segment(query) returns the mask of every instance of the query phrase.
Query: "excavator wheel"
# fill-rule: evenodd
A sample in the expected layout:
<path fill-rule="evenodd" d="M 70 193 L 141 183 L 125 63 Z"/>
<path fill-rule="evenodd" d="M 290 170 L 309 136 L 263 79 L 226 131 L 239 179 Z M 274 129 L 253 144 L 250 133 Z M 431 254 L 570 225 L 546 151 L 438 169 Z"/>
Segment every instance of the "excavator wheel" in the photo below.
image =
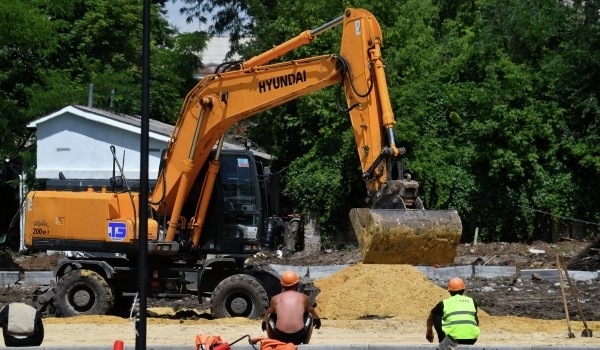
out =
<path fill-rule="evenodd" d="M 65 317 L 84 315 L 103 315 L 109 313 L 112 309 L 114 305 L 115 299 L 111 288 L 103 277 L 94 271 L 83 269 L 77 269 L 68 272 L 60 278 L 55 288 L 57 315 Z"/>
<path fill-rule="evenodd" d="M 269 301 L 267 293 L 257 279 L 250 275 L 238 274 L 229 277 L 220 282 L 216 287 L 213 292 L 210 299 L 211 313 L 214 318 L 239 317 L 244 317 L 252 319 L 257 319 L 262 318 L 269 305 Z"/>

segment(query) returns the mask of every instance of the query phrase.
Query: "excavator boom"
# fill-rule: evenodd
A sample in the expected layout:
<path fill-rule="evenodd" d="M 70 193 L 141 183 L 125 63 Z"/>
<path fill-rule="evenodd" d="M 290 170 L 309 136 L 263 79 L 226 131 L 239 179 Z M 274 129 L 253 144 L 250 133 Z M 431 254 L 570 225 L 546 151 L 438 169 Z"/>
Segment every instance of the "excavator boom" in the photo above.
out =
<path fill-rule="evenodd" d="M 238 70 L 226 71 L 207 76 L 189 93 L 182 108 L 165 157 L 165 165 L 150 200 L 157 210 L 160 206 L 170 218 L 166 241 L 173 240 L 182 221 L 180 217 L 181 210 L 202 167 L 208 161 L 211 169 L 204 180 L 195 216 L 184 220 L 192 231 L 193 249 L 197 248 L 219 164 L 218 155 L 212 160 L 207 159 L 215 144 L 220 145 L 224 134 L 233 124 L 256 114 L 317 90 L 340 83 L 347 105 L 342 112 L 350 117 L 365 183 L 370 209 L 353 209 L 349 214 L 367 263 L 452 263 L 460 239 L 462 227 L 458 215 L 451 211 L 434 212 L 425 210 L 417 195 L 418 183 L 404 178 L 404 174 L 392 169 L 406 151 L 396 146 L 393 130 L 395 122 L 390 101 L 382 56 L 383 37 L 379 24 L 371 13 L 363 9 L 347 9 L 342 16 L 312 31 L 306 31 L 294 38 L 266 52 L 240 64 Z M 298 47 L 309 43 L 320 33 L 339 24 L 343 25 L 340 55 L 327 55 L 267 65 L 267 63 Z"/>

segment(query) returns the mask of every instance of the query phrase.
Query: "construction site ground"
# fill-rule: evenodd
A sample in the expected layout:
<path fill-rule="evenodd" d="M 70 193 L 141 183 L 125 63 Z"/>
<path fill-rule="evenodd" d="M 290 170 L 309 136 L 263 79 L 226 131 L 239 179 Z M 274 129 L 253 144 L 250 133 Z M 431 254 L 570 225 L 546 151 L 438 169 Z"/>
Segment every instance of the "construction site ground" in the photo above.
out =
<path fill-rule="evenodd" d="M 566 240 L 556 243 L 534 242 L 530 244 L 503 243 L 461 244 L 454 265 L 516 266 L 517 274 L 504 277 L 467 279 L 467 294 L 473 297 L 479 305 L 482 332 L 477 344 L 569 346 L 600 347 L 600 292 L 598 279 L 574 282 L 577 300 L 571 296 L 569 288 L 565 285 L 566 299 L 569 312 L 569 323 L 566 319 L 560 284 L 535 276 L 522 278 L 518 271 L 528 269 L 556 269 L 556 254 L 561 254 L 567 262 L 583 249 L 589 242 Z M 327 277 L 313 281 L 321 291 L 317 298 L 317 310 L 323 320 L 321 329 L 314 331 L 311 344 L 411 344 L 425 346 L 429 344 L 425 339 L 425 320 L 430 309 L 448 295 L 444 288 L 447 281 L 430 280 L 416 268 L 408 265 L 366 265 L 360 263 L 360 254 L 356 249 L 344 251 L 332 251 L 309 254 L 302 251 L 281 259 L 274 253 L 264 253 L 254 258 L 256 263 L 271 263 L 287 265 L 349 265 L 343 269 Z M 218 334 L 226 341 L 231 342 L 245 335 L 265 336 L 260 327 L 260 320 L 236 319 L 211 319 L 207 304 L 200 304 L 196 298 L 174 299 L 148 299 L 147 344 L 158 345 L 193 346 L 197 334 Z M 46 331 L 44 346 L 89 345 L 110 346 L 117 338 L 129 345 L 135 344 L 135 326 L 128 316 L 127 306 L 121 306 L 117 316 L 86 316 L 67 318 L 45 318 L 44 323 Z M 60 255 L 37 254 L 12 256 L 0 251 L 0 269 L 51 270 Z M 20 284 L 0 285 L 0 305 L 15 301 L 23 301 L 35 286 Z M 578 300 L 587 326 L 594 333 L 591 338 L 581 337 L 584 325 L 576 306 Z M 576 337 L 568 338 L 570 332 Z"/>

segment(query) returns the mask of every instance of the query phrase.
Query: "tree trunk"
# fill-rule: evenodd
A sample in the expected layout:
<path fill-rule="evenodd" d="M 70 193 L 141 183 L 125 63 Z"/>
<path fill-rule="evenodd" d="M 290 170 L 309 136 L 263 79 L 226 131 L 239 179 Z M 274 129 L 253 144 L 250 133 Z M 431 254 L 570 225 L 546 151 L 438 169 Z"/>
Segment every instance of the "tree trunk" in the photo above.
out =
<path fill-rule="evenodd" d="M 317 225 L 316 216 L 314 213 L 310 213 L 305 219 L 304 228 L 304 250 L 308 252 L 319 252 L 321 247 L 321 243 L 320 236 Z"/>

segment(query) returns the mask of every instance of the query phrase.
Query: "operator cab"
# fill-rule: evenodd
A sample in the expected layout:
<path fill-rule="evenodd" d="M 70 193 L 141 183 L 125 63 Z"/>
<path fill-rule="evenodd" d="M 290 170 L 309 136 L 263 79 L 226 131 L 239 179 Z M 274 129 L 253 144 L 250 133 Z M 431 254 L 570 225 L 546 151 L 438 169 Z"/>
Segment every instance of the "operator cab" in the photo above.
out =
<path fill-rule="evenodd" d="M 260 187 L 257 170 L 256 160 L 251 152 L 243 150 L 222 150 L 221 154 L 219 174 L 216 181 L 200 239 L 200 251 L 204 254 L 252 254 L 258 251 L 260 234 L 262 229 L 263 214 Z M 205 167 L 198 177 L 190 198 L 200 198 L 197 194 L 206 173 Z M 192 200 L 184 206 L 184 211 L 194 210 L 197 203 Z"/>

